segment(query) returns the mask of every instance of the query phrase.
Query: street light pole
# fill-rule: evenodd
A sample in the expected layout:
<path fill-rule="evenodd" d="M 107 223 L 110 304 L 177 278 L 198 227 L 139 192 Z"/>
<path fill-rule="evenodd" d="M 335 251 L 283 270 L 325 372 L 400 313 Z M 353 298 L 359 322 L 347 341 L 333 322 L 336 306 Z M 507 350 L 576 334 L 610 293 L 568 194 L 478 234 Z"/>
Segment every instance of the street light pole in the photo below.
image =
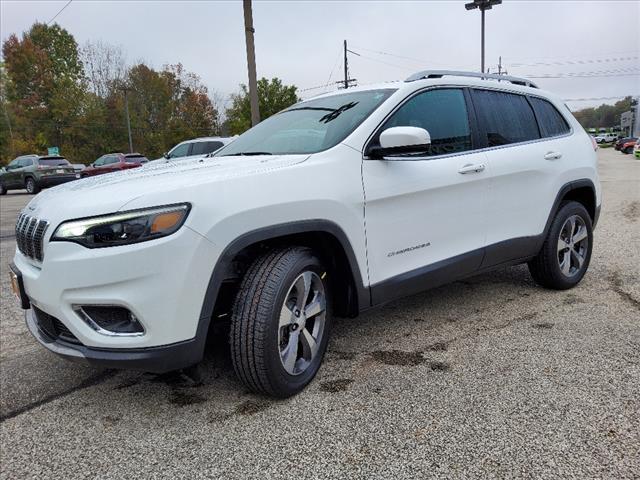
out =
<path fill-rule="evenodd" d="M 494 5 L 498 5 L 502 3 L 502 0 L 474 0 L 473 2 L 465 4 L 466 10 L 480 9 L 481 13 L 481 73 L 485 73 L 485 11 L 491 9 Z"/>

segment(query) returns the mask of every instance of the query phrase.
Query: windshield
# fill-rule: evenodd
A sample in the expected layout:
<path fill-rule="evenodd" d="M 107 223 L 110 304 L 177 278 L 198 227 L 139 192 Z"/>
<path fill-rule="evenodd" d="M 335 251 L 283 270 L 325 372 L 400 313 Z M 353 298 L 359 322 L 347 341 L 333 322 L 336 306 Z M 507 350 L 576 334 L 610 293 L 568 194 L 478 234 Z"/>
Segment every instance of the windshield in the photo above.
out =
<path fill-rule="evenodd" d="M 39 165 L 46 166 L 66 166 L 70 165 L 68 161 L 67 160 L 63 158 L 47 159 L 42 159 L 42 158 L 38 160 Z"/>
<path fill-rule="evenodd" d="M 342 94 L 299 103 L 267 119 L 240 136 L 234 141 L 214 154 L 215 156 L 274 154 L 311 154 L 331 148 L 343 140 L 386 99 L 396 90 L 393 89 L 382 89 Z"/>

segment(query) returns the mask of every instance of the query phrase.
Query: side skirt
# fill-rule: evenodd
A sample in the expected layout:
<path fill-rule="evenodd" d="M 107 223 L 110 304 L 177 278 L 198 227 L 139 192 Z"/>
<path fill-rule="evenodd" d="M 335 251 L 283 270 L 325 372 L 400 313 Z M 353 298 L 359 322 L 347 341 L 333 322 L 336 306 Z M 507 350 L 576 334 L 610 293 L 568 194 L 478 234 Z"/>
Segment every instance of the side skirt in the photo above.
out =
<path fill-rule="evenodd" d="M 544 239 L 543 235 L 518 238 L 501 242 L 454 257 L 395 276 L 371 286 L 371 292 L 373 307 L 378 306 L 400 298 L 421 292 L 477 274 L 486 272 L 499 267 L 523 263 L 531 259 L 537 254 Z"/>

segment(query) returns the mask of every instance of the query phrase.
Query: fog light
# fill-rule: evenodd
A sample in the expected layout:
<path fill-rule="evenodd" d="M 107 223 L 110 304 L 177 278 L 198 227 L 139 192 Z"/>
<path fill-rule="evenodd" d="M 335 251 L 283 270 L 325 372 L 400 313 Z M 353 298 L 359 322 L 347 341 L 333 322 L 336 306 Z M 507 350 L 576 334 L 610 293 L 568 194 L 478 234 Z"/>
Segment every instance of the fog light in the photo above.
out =
<path fill-rule="evenodd" d="M 131 311 L 126 308 L 118 306 L 106 306 L 84 305 L 73 307 L 76 312 L 88 325 L 99 333 L 112 336 L 138 336 L 144 334 L 144 328 L 138 319 Z"/>

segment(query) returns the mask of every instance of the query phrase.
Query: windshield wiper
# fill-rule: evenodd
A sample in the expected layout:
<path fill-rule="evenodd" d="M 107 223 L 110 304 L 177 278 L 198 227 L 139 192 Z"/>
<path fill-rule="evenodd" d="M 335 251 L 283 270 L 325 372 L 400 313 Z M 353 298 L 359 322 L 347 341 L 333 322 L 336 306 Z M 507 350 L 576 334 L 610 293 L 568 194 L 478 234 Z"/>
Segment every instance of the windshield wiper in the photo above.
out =
<path fill-rule="evenodd" d="M 241 152 L 222 155 L 220 156 L 249 156 L 268 155 L 274 155 L 270 152 L 250 151 L 248 152 Z"/>

